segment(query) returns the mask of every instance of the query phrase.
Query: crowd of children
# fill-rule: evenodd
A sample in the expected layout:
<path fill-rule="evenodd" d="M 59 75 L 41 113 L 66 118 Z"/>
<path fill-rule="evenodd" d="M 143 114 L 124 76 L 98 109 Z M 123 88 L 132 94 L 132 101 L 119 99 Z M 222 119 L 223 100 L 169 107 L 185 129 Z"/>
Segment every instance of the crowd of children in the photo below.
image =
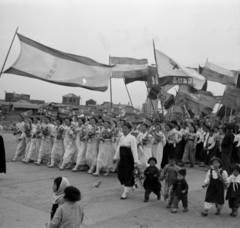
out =
<path fill-rule="evenodd" d="M 172 213 L 176 213 L 178 208 L 179 201 L 182 201 L 184 213 L 188 211 L 188 185 L 185 179 L 186 173 L 185 165 L 188 164 L 192 167 L 197 164 L 201 167 L 205 166 L 209 167 L 203 187 L 207 187 L 207 191 L 202 216 L 208 216 L 208 211 L 215 203 L 217 210 L 216 215 L 220 214 L 225 199 L 224 192 L 227 188 L 227 194 L 226 198 L 229 202 L 229 206 L 232 210 L 231 216 L 236 216 L 240 202 L 240 177 L 239 173 L 240 153 L 240 135 L 238 130 L 231 125 L 227 125 L 220 128 L 217 125 L 212 128 L 200 122 L 190 123 L 185 122 L 180 124 L 175 121 L 163 123 L 157 122 L 151 124 L 141 123 L 133 123 L 133 127 L 130 132 L 135 138 L 138 160 L 139 164 L 143 167 L 144 181 L 143 186 L 145 190 L 144 202 L 148 201 L 151 192 L 156 193 L 157 199 L 161 199 L 161 181 L 165 180 L 163 197 Z M 16 124 L 16 128 L 14 134 L 19 136 L 19 141 L 13 161 L 15 161 L 21 157 L 23 162 L 27 164 L 32 160 L 36 165 L 40 165 L 45 159 L 49 168 L 56 166 L 61 170 L 71 167 L 73 172 L 88 170 L 88 173 L 98 177 L 103 170 L 105 176 L 117 170 L 117 164 L 114 160 L 119 142 L 123 134 L 122 128 L 125 123 L 124 119 L 117 122 L 105 120 L 101 117 L 97 119 L 93 117 L 89 119 L 82 117 L 65 118 L 64 120 L 57 119 L 53 120 L 49 117 L 45 116 L 42 120 L 29 118 Z M 61 186 L 60 181 L 57 185 Z M 230 164 L 234 164 L 233 168 Z"/>

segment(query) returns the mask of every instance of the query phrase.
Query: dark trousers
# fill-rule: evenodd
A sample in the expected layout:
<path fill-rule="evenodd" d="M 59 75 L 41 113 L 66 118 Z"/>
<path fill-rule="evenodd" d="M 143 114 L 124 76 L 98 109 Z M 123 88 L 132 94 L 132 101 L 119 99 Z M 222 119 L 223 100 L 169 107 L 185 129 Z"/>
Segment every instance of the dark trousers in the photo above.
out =
<path fill-rule="evenodd" d="M 188 208 L 188 195 L 186 194 L 179 196 L 174 196 L 173 203 L 173 208 L 178 208 L 178 205 L 179 201 L 182 201 L 183 208 Z"/>
<path fill-rule="evenodd" d="M 238 209 L 240 206 L 240 197 L 236 198 L 231 198 L 228 200 L 229 206 L 229 208 L 236 209 Z"/>
<path fill-rule="evenodd" d="M 159 197 L 160 195 L 160 191 L 156 191 L 156 189 L 153 189 L 149 187 L 148 186 L 145 190 L 145 196 L 144 196 L 146 200 L 148 200 L 151 193 L 153 192 L 154 193 Z"/>

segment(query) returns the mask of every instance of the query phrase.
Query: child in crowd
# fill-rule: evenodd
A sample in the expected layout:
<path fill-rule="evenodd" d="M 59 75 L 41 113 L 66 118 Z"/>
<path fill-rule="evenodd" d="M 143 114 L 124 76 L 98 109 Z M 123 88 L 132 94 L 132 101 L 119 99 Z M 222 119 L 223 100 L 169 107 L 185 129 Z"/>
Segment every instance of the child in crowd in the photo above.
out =
<path fill-rule="evenodd" d="M 206 216 L 208 215 L 208 211 L 215 203 L 217 210 L 215 214 L 220 215 L 224 202 L 224 190 L 226 187 L 227 179 L 228 175 L 226 171 L 221 169 L 221 167 L 222 163 L 220 159 L 214 156 L 211 160 L 212 164 L 212 168 L 209 169 L 206 176 L 203 187 L 208 187 L 207 190 L 204 205 L 204 209 L 202 213 L 201 214 L 202 216 Z"/>
<path fill-rule="evenodd" d="M 157 195 L 157 199 L 160 200 L 161 182 L 160 184 L 159 178 L 160 174 L 159 169 L 155 166 L 157 163 L 157 162 L 156 158 L 152 157 L 150 159 L 149 157 L 148 163 L 150 166 L 145 169 L 144 174 L 146 178 L 143 185 L 145 190 L 145 193 L 144 202 L 148 202 L 149 198 L 149 195 L 153 192 Z"/>
<path fill-rule="evenodd" d="M 68 179 L 64 177 L 59 177 L 55 179 L 53 183 L 53 193 L 52 204 L 53 202 L 51 213 L 51 218 L 52 220 L 58 207 L 63 203 L 64 191 L 66 187 L 70 185 Z"/>
<path fill-rule="evenodd" d="M 167 201 L 167 208 L 171 208 L 172 203 L 173 199 L 173 198 L 170 192 L 171 188 L 170 188 L 177 179 L 177 174 L 180 169 L 175 163 L 175 161 L 173 157 L 169 157 L 169 164 L 166 165 L 163 170 L 161 174 L 160 179 L 162 182 L 165 178 L 164 196 L 164 200 Z"/>
<path fill-rule="evenodd" d="M 229 176 L 228 181 L 230 185 L 229 186 L 227 191 L 226 200 L 228 200 L 229 206 L 232 210 L 232 211 L 229 216 L 236 217 L 238 213 L 238 209 L 240 205 L 240 168 L 238 165 L 234 165 L 232 168 L 232 175 Z"/>
<path fill-rule="evenodd" d="M 69 186 L 65 188 L 64 193 L 64 201 L 62 205 L 58 208 L 53 218 L 50 223 L 45 225 L 45 228 L 72 227 L 80 227 L 83 221 L 84 215 L 83 208 L 80 202 L 81 198 L 81 194 L 79 190 L 75 187 L 73 186 Z"/>
<path fill-rule="evenodd" d="M 179 201 L 182 201 L 183 207 L 183 212 L 187 212 L 188 210 L 188 185 L 185 179 L 186 173 L 186 169 L 181 169 L 178 171 L 177 180 L 172 186 L 172 190 L 174 198 L 173 201 L 173 208 L 171 212 L 174 213 L 176 213 L 178 208 L 178 205 Z"/>

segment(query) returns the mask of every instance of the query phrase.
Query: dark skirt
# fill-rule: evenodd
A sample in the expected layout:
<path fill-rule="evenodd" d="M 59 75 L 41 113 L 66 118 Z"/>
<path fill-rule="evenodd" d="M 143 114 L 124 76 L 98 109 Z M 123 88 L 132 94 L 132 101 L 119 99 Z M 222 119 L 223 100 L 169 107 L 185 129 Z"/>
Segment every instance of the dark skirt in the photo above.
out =
<path fill-rule="evenodd" d="M 238 209 L 240 205 L 240 184 L 238 183 L 236 184 L 235 189 L 234 191 L 233 184 L 232 182 L 228 188 L 226 196 L 226 200 L 228 200 L 229 206 L 229 208 L 236 209 L 234 208 Z"/>
<path fill-rule="evenodd" d="M 6 166 L 5 151 L 4 142 L 2 137 L 0 134 L 0 173 L 6 173 Z"/>
<path fill-rule="evenodd" d="M 211 179 L 206 193 L 205 202 L 211 203 L 215 203 L 221 205 L 225 204 L 224 203 L 224 186 L 222 182 L 218 179 Z"/>
<path fill-rule="evenodd" d="M 234 142 L 232 151 L 231 162 L 232 164 L 236 164 L 240 163 L 239 157 L 238 156 L 238 152 L 239 148 L 236 148 L 236 146 L 238 143 L 239 142 Z"/>
<path fill-rule="evenodd" d="M 173 144 L 166 143 L 166 145 L 164 147 L 163 152 L 163 156 L 161 166 L 162 170 L 168 163 L 168 158 L 171 157 L 175 158 L 175 148 Z"/>
<path fill-rule="evenodd" d="M 127 187 L 132 187 L 134 184 L 134 177 L 133 173 L 134 169 L 134 159 L 132 153 L 131 148 L 125 147 L 120 147 L 120 160 L 118 166 L 118 178 L 121 184 Z"/>
<path fill-rule="evenodd" d="M 203 143 L 202 142 L 198 144 L 197 143 L 196 149 L 196 153 L 195 157 L 196 161 L 200 161 L 200 156 L 202 153 L 203 147 Z"/>

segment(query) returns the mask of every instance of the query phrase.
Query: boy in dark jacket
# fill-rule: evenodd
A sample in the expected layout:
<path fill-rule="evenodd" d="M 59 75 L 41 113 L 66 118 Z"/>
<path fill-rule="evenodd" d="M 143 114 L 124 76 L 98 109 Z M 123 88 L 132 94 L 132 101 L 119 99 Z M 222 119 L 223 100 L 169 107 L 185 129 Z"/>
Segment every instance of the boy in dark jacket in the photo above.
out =
<path fill-rule="evenodd" d="M 159 179 L 160 173 L 159 169 L 155 166 L 157 163 L 157 162 L 156 158 L 152 157 L 150 159 L 149 157 L 148 163 L 150 164 L 149 168 L 148 166 L 144 172 L 144 174 L 146 178 L 143 185 L 145 190 L 145 193 L 144 202 L 148 202 L 149 198 L 149 195 L 153 192 L 157 195 L 157 199 L 160 200 L 161 183 L 160 183 Z"/>
<path fill-rule="evenodd" d="M 176 213 L 178 208 L 178 205 L 179 201 L 182 201 L 183 207 L 183 212 L 187 212 L 188 210 L 188 185 L 185 179 L 186 173 L 186 169 L 182 169 L 178 171 L 177 180 L 173 185 L 172 188 L 173 193 L 174 197 L 173 202 L 173 208 L 171 212 L 174 213 Z"/>

